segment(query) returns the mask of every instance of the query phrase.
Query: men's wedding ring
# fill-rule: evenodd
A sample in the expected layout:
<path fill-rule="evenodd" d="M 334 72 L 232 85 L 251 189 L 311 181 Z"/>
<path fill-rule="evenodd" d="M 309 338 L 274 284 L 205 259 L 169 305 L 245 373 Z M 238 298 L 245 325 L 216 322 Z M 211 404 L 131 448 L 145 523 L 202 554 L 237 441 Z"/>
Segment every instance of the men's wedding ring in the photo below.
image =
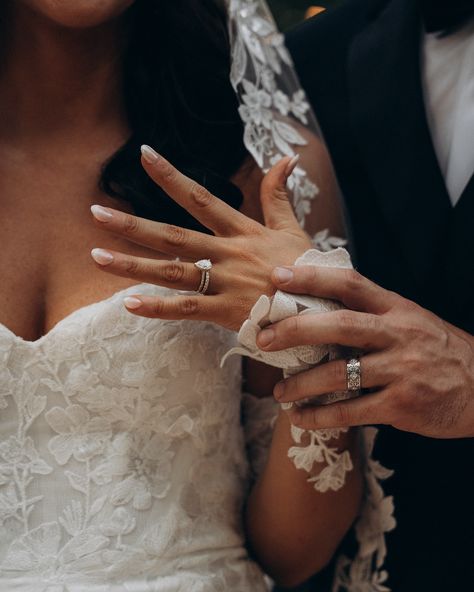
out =
<path fill-rule="evenodd" d="M 361 365 L 360 360 L 356 358 L 352 358 L 347 361 L 346 364 L 347 390 L 352 392 L 361 390 Z"/>
<path fill-rule="evenodd" d="M 212 262 L 208 259 L 204 259 L 198 261 L 193 264 L 197 269 L 201 271 L 201 280 L 197 292 L 204 295 L 208 290 L 210 282 L 210 272 L 212 268 Z"/>

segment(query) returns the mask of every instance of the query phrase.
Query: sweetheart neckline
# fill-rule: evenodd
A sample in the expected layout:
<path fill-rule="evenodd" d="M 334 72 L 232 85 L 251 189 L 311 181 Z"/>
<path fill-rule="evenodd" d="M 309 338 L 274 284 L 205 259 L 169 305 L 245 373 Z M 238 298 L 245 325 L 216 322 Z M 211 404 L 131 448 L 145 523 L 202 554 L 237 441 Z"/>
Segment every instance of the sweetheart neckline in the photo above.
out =
<path fill-rule="evenodd" d="M 84 311 L 105 304 L 122 295 L 132 290 L 134 291 L 142 287 L 147 286 L 160 287 L 153 284 L 143 282 L 143 283 L 133 285 L 118 291 L 107 297 L 90 303 L 76 309 L 61 319 L 48 331 L 37 339 L 35 340 L 28 340 L 13 332 L 8 326 L 1 322 L 0 323 L 0 331 L 11 337 L 13 340 L 30 347 L 34 347 L 44 342 L 50 335 L 55 333 L 62 325 Z"/>

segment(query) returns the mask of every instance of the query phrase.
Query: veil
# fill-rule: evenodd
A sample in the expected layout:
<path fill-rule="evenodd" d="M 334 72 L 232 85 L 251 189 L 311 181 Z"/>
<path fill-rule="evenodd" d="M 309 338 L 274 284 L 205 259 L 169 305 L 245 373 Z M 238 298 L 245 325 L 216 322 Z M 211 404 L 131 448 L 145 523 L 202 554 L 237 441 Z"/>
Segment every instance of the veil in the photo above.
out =
<path fill-rule="evenodd" d="M 314 265 L 352 268 L 351 258 L 344 248 L 348 243 L 348 233 L 343 202 L 332 161 L 316 118 L 298 79 L 292 60 L 265 0 L 224 0 L 228 13 L 232 60 L 231 81 L 240 103 L 239 112 L 244 125 L 244 145 L 264 174 L 284 156 L 301 155 L 298 164 L 287 183 L 296 217 L 301 225 L 313 238 L 314 250 L 307 252 L 295 265 Z M 383 566 L 386 554 L 385 533 L 395 528 L 393 499 L 385 496 L 380 481 L 393 474 L 371 458 L 377 430 L 370 427 L 361 429 L 361 446 L 366 486 L 365 501 L 354 527 L 358 549 L 353 557 L 341 556 L 337 559 L 332 591 L 356 592 L 362 590 L 382 592 L 390 590 L 384 584 L 388 576 Z M 272 299 L 262 296 L 238 334 L 240 346 L 228 353 L 239 353 L 284 369 L 286 375 L 299 372 L 324 361 L 344 356 L 344 352 L 336 346 L 296 348 L 275 354 L 262 353 L 256 346 L 256 335 L 263 326 L 291 315 L 330 311 L 342 307 L 339 303 L 278 292 Z M 309 480 L 319 492 L 336 491 L 344 485 L 346 473 L 353 468 L 348 451 L 338 454 L 329 442 L 342 430 L 325 430 L 305 431 L 292 426 L 292 435 L 295 445 L 288 452 L 296 467 L 309 473 Z M 339 398 L 347 398 L 348 393 L 335 393 L 320 401 L 325 404 Z M 310 471 L 317 467 L 319 471 L 313 476 Z M 321 461 L 327 465 L 321 471 Z"/>
<path fill-rule="evenodd" d="M 314 113 L 300 84 L 290 55 L 285 45 L 283 36 L 278 30 L 266 2 L 261 0 L 227 0 L 232 57 L 231 82 L 240 100 L 239 112 L 244 125 L 244 144 L 264 174 L 284 156 L 300 156 L 299 164 L 289 180 L 288 187 L 297 219 L 314 239 L 315 246 L 325 252 L 346 244 L 347 234 L 343 204 L 332 162 Z"/>

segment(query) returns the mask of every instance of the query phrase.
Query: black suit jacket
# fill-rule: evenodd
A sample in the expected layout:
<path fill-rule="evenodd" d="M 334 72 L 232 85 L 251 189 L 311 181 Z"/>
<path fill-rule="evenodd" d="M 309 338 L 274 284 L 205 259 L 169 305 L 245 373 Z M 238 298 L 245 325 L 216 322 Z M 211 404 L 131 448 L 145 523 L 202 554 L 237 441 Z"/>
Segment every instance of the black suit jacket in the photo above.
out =
<path fill-rule="evenodd" d="M 288 34 L 287 41 L 302 83 L 314 107 L 331 153 L 349 213 L 358 269 L 374 281 L 415 301 L 470 333 L 474 333 L 474 177 L 453 209 L 433 147 L 425 113 L 421 82 L 420 55 L 421 21 L 415 0 L 351 0 L 339 8 L 314 18 Z M 437 592 L 474 590 L 474 440 L 434 440 L 382 427 L 374 455 L 395 471 L 395 475 L 385 483 L 384 490 L 395 498 L 397 529 L 387 536 L 388 552 L 386 566 L 390 575 L 388 586 L 395 592 Z"/>

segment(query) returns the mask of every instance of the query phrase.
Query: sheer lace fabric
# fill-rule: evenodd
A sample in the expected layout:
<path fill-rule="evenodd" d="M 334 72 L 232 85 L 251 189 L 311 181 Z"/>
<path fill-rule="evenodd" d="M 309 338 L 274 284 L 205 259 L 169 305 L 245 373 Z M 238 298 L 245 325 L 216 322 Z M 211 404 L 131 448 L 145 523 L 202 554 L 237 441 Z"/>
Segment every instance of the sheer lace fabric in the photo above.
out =
<path fill-rule="evenodd" d="M 232 59 L 231 81 L 241 103 L 239 111 L 244 125 L 244 141 L 246 148 L 264 173 L 285 156 L 299 155 L 301 159 L 287 183 L 297 219 L 310 235 L 314 236 L 318 248 L 329 250 L 345 244 L 344 212 L 341 205 L 340 192 L 330 157 L 318 124 L 305 93 L 298 80 L 292 59 L 285 45 L 283 36 L 278 30 L 265 0 L 227 0 L 231 39 Z"/>
<path fill-rule="evenodd" d="M 239 359 L 233 359 L 223 369 L 218 365 L 222 354 L 235 343 L 233 335 L 210 324 L 158 321 L 131 316 L 122 306 L 123 292 L 71 314 L 36 343 L 25 342 L 0 326 L 0 590 L 24 592 L 185 592 L 266 591 L 262 573 L 246 556 L 241 529 L 241 506 L 250 481 L 244 434 L 241 425 L 241 380 Z M 250 440 L 262 432 L 261 417 L 256 427 L 247 424 Z M 144 283 L 140 290 L 147 294 L 167 291 Z"/>

